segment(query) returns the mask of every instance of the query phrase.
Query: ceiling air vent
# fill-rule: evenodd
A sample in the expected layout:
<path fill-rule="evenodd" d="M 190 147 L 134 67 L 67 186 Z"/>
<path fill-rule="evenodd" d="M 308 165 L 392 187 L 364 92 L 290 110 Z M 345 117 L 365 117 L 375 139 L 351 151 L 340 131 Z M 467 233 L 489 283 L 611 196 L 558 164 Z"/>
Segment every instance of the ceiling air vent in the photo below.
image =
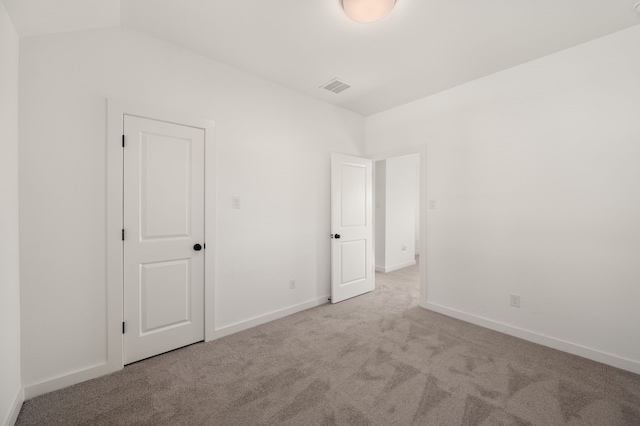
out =
<path fill-rule="evenodd" d="M 319 87 L 326 90 L 337 94 L 351 87 L 350 85 L 345 83 L 341 81 L 336 78 L 334 78 L 334 79 L 325 84 Z"/>

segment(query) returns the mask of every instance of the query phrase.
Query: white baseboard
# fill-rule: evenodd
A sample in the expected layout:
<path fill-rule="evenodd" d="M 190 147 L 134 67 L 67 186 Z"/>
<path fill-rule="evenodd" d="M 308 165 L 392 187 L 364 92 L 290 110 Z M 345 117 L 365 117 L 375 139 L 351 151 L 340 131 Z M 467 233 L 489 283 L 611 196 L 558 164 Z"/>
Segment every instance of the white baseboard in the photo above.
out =
<path fill-rule="evenodd" d="M 22 395 L 22 401 L 29 399 L 57 390 L 120 370 L 123 366 L 115 366 L 105 362 L 64 374 L 36 383 L 24 386 L 24 391 Z M 329 296 L 325 296 L 320 298 L 286 308 L 253 318 L 215 330 L 213 335 L 213 339 L 219 338 L 263 324 L 301 311 L 328 303 Z"/>
<path fill-rule="evenodd" d="M 485 318 L 473 315 L 429 302 L 421 307 L 429 310 L 486 328 L 510 335 L 535 343 L 565 352 L 595 361 L 638 374 L 640 374 L 640 362 L 610 354 L 552 337 Z"/>
<path fill-rule="evenodd" d="M 329 295 L 306 302 L 259 316 L 224 327 L 215 330 L 214 335 L 214 339 L 220 338 L 226 336 L 258 326 L 302 311 L 328 303 L 329 303 Z"/>
<path fill-rule="evenodd" d="M 24 386 L 25 399 L 29 399 L 57 390 L 111 373 L 118 370 L 106 363 L 103 363 L 84 368 L 33 384 Z"/>
<path fill-rule="evenodd" d="M 13 426 L 17 420 L 19 414 L 25 399 L 25 395 L 24 388 L 20 387 L 15 397 L 12 405 L 7 417 L 6 418 L 4 424 L 6 426 Z"/>
<path fill-rule="evenodd" d="M 376 265 L 375 268 L 376 271 L 381 272 L 387 273 L 390 272 L 407 267 L 412 266 L 416 264 L 416 260 L 412 260 L 407 262 L 386 267 L 384 266 L 380 266 Z"/>

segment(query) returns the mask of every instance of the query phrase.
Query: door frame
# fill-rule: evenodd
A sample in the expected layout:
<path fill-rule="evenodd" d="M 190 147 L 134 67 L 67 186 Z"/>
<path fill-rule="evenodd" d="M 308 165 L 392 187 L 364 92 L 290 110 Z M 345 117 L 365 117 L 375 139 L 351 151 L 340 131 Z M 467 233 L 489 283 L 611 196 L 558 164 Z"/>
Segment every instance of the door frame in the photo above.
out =
<path fill-rule="evenodd" d="M 427 305 L 428 282 L 427 257 L 428 252 L 427 239 L 428 199 L 427 186 L 427 144 L 404 147 L 370 154 L 366 157 L 373 160 L 373 172 L 375 177 L 375 162 L 405 155 L 419 154 L 420 158 L 420 186 L 419 190 L 420 206 L 420 260 L 419 265 L 420 299 L 420 306 L 426 309 Z M 375 245 L 376 235 L 374 226 L 374 257 L 375 255 Z M 376 183 L 374 177 L 374 204 L 375 202 L 375 187 Z M 374 224 L 375 222 L 375 207 L 374 209 Z"/>
<path fill-rule="evenodd" d="M 205 193 L 204 216 L 205 242 L 209 242 L 209 247 L 205 249 L 204 276 L 204 340 L 208 342 L 214 339 L 215 325 L 215 266 L 216 249 L 215 228 L 216 223 L 215 216 L 216 179 L 215 172 L 215 121 L 198 118 L 188 114 L 164 110 L 160 108 L 114 99 L 107 99 L 107 197 L 106 204 L 107 304 L 107 364 L 112 372 L 124 368 L 124 336 L 122 332 L 124 294 L 123 289 L 124 255 L 121 234 L 123 227 L 123 158 L 122 137 L 125 114 L 160 121 L 203 129 L 205 134 L 205 158 L 204 181 Z"/>

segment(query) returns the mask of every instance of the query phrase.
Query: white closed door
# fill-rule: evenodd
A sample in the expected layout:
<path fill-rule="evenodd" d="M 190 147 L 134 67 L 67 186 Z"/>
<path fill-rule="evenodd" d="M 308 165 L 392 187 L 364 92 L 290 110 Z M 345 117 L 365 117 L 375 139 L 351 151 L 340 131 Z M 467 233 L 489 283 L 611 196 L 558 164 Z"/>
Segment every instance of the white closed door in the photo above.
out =
<path fill-rule="evenodd" d="M 124 210 L 123 214 L 124 274 L 124 359 L 127 364 L 203 340 L 204 334 L 204 129 L 124 115 Z"/>
<path fill-rule="evenodd" d="M 331 302 L 335 303 L 371 291 L 375 288 L 375 275 L 373 259 L 373 184 L 372 161 L 368 159 L 332 153 L 331 178 L 331 290 Z"/>

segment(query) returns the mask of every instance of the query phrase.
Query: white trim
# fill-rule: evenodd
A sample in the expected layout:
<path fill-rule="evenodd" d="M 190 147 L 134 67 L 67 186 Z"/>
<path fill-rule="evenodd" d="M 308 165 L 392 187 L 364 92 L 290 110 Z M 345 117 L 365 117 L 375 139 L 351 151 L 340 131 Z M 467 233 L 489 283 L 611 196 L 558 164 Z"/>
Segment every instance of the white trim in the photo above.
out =
<path fill-rule="evenodd" d="M 411 261 L 409 261 L 404 263 L 398 264 L 391 266 L 386 267 L 384 266 L 377 266 L 375 267 L 376 271 L 380 272 L 387 273 L 407 267 L 412 266 L 416 264 L 415 260 Z"/>
<path fill-rule="evenodd" d="M 427 299 L 428 288 L 427 281 L 427 237 L 428 201 L 427 190 L 427 144 L 399 148 L 381 152 L 370 153 L 365 157 L 374 160 L 374 175 L 375 173 L 375 161 L 384 160 L 395 157 L 414 154 L 420 154 L 420 246 L 423 253 L 420 259 L 419 271 L 420 277 L 420 304 L 427 304 Z M 374 232 L 374 252 L 375 250 L 375 230 Z M 375 180 L 374 182 L 374 199 L 375 197 Z M 375 208 L 374 210 L 374 224 L 375 222 Z"/>
<path fill-rule="evenodd" d="M 205 251 L 204 314 L 204 340 L 209 341 L 214 338 L 215 322 L 215 260 L 216 256 L 215 213 L 216 182 L 215 171 L 215 121 L 200 119 L 190 115 L 124 101 L 108 99 L 107 104 L 107 284 L 108 291 L 107 312 L 107 367 L 105 371 L 87 378 L 85 380 L 123 368 L 123 339 L 121 328 L 123 317 L 123 290 L 122 286 L 123 268 L 122 243 L 120 234 L 122 229 L 123 189 L 122 139 L 124 115 L 130 115 L 200 128 L 205 131 L 205 242 L 210 242 Z"/>
<path fill-rule="evenodd" d="M 25 395 L 24 388 L 20 387 L 17 392 L 11 407 L 5 420 L 3 424 L 6 426 L 13 426 L 17 420 L 19 414 L 23 403 L 25 399 Z"/>
<path fill-rule="evenodd" d="M 21 404 L 24 399 L 29 399 L 60 389 L 98 377 L 112 372 L 108 363 L 104 363 L 74 372 L 66 374 L 31 385 L 25 387 Z M 330 296 L 328 295 L 322 297 L 295 305 L 259 316 L 227 326 L 218 329 L 208 335 L 207 341 L 213 340 L 239 332 L 300 312 L 329 303 Z"/>
<path fill-rule="evenodd" d="M 70 386 L 108 374 L 114 371 L 109 364 L 105 362 L 71 372 L 62 374 L 49 379 L 44 380 L 40 382 L 24 386 L 24 392 L 26 400 L 63 388 Z"/>
<path fill-rule="evenodd" d="M 636 361 L 603 352 L 549 336 L 513 326 L 486 318 L 474 315 L 433 303 L 420 304 L 421 307 L 435 312 L 499 332 L 510 335 L 535 343 L 605 364 L 635 373 L 640 375 L 640 363 Z"/>
<path fill-rule="evenodd" d="M 275 311 L 233 324 L 221 328 L 215 331 L 214 339 L 220 338 L 226 336 L 249 329 L 253 327 L 267 323 L 302 311 L 329 303 L 330 296 L 328 295 L 309 301 L 305 302 Z"/>

